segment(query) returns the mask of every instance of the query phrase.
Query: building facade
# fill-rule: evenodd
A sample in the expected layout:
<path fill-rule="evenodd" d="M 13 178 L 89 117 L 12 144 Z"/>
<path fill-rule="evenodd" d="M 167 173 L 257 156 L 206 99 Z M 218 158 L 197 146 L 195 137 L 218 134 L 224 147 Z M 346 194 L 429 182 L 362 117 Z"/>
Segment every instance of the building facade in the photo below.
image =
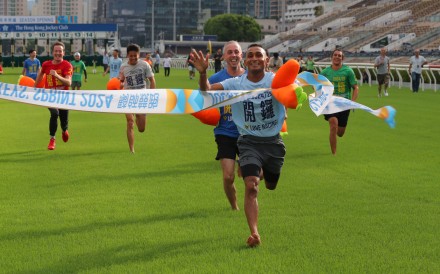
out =
<path fill-rule="evenodd" d="M 34 16 L 45 16 L 52 15 L 57 17 L 62 16 L 66 16 L 72 18 L 71 23 L 84 23 L 84 6 L 85 0 L 39 0 L 33 5 L 31 15 Z M 7 0 L 10 1 L 15 1 L 13 0 Z"/>
<path fill-rule="evenodd" d="M 120 36 L 121 45 L 125 46 L 130 43 L 136 43 L 142 46 L 151 47 L 151 41 L 162 40 L 175 40 L 179 35 L 188 34 L 200 34 L 207 19 L 220 14 L 231 13 L 244 15 L 255 16 L 255 0 L 201 0 L 197 1 L 193 0 L 148 0 L 144 1 L 128 0 L 123 1 L 117 0 L 98 0 L 97 5 L 97 9 L 94 23 L 117 23 Z"/>
<path fill-rule="evenodd" d="M 28 11 L 27 0 L 0 0 L 0 16 L 26 16 L 30 15 Z"/>

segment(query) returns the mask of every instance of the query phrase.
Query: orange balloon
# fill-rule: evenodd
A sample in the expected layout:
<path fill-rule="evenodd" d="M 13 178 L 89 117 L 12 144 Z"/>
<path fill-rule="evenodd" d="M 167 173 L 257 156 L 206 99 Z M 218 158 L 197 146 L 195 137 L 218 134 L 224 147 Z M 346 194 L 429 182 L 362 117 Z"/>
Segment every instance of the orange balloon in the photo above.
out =
<path fill-rule="evenodd" d="M 36 87 L 39 88 L 43 88 L 45 87 L 46 79 L 46 74 L 43 74 L 43 76 L 40 82 L 38 83 L 37 83 Z"/>
<path fill-rule="evenodd" d="M 18 84 L 18 85 L 30 87 L 34 87 L 35 81 L 31 78 L 27 76 L 22 75 L 19 77 Z"/>
<path fill-rule="evenodd" d="M 217 125 L 220 119 L 220 111 L 216 108 L 213 108 L 209 109 L 203 110 L 190 114 L 192 115 L 198 119 L 203 123 L 208 125 L 215 126 Z"/>
<path fill-rule="evenodd" d="M 282 65 L 278 71 L 276 73 L 274 78 L 272 82 L 272 88 L 276 89 L 284 87 L 293 84 L 299 72 L 300 66 L 298 62 L 294 59 L 289 59 L 286 63 Z"/>
<path fill-rule="evenodd" d="M 272 94 L 280 103 L 289 108 L 295 109 L 298 105 L 298 99 L 295 90 L 298 86 L 295 84 L 290 84 L 288 85 L 280 88 L 274 89 L 272 90 Z"/>
<path fill-rule="evenodd" d="M 120 78 L 115 77 L 113 78 L 112 78 L 108 81 L 107 86 L 107 90 L 120 90 L 121 82 L 119 79 Z"/>

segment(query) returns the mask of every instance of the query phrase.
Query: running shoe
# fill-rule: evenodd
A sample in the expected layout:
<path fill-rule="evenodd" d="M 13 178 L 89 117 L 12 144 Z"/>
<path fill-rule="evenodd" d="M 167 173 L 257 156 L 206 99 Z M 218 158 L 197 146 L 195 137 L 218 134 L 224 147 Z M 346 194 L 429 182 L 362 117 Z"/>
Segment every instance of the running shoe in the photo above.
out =
<path fill-rule="evenodd" d="M 68 130 L 64 131 L 62 133 L 62 138 L 64 142 L 67 142 L 69 139 L 69 134 Z"/>
<path fill-rule="evenodd" d="M 56 141 L 55 143 L 55 138 L 51 138 L 49 143 L 48 146 L 48 150 L 53 150 L 55 149 Z"/>

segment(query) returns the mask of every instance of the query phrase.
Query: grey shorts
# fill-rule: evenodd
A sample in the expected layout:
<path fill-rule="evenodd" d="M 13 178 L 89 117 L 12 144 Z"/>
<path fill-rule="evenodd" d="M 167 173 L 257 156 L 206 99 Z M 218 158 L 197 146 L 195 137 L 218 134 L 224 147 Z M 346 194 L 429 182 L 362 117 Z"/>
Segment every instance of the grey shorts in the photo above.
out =
<path fill-rule="evenodd" d="M 81 81 L 72 81 L 71 86 L 71 88 L 80 87 L 81 87 L 81 83 L 82 85 Z"/>
<path fill-rule="evenodd" d="M 239 161 L 240 167 L 248 165 L 256 165 L 261 169 L 266 170 L 273 174 L 280 174 L 284 161 L 284 157 L 286 153 L 285 145 L 282 139 L 279 134 L 271 137 L 260 137 L 252 136 L 248 135 L 240 136 L 237 143 L 240 157 Z"/>

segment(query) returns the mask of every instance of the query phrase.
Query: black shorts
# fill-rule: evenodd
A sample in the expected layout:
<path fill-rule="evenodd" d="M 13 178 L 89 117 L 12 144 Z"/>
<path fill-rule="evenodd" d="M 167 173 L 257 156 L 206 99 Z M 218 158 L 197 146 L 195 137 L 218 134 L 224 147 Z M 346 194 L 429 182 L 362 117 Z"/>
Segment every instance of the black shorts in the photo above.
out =
<path fill-rule="evenodd" d="M 263 170 L 266 181 L 275 182 L 278 180 L 284 162 L 284 158 L 286 151 L 284 143 L 281 137 L 278 135 L 270 137 L 258 137 L 246 135 L 244 136 L 240 136 L 238 140 L 238 144 L 240 151 L 240 158 L 239 163 L 242 170 L 243 178 L 250 176 L 254 176 L 259 177 L 260 171 L 262 168 Z"/>
<path fill-rule="evenodd" d="M 235 160 L 236 158 L 239 154 L 237 143 L 237 138 L 235 138 L 223 135 L 216 135 L 215 138 L 215 142 L 216 140 L 218 150 L 217 155 L 215 159 L 217 160 L 222 159 L 231 159 Z"/>
<path fill-rule="evenodd" d="M 72 81 L 71 84 L 71 88 L 79 87 L 80 88 L 82 84 L 82 82 L 80 81 Z"/>
<path fill-rule="evenodd" d="M 327 122 L 331 117 L 336 117 L 338 120 L 338 127 L 346 127 L 348 122 L 348 118 L 350 113 L 350 109 L 344 111 L 331 114 L 324 114 L 324 117 Z"/>

